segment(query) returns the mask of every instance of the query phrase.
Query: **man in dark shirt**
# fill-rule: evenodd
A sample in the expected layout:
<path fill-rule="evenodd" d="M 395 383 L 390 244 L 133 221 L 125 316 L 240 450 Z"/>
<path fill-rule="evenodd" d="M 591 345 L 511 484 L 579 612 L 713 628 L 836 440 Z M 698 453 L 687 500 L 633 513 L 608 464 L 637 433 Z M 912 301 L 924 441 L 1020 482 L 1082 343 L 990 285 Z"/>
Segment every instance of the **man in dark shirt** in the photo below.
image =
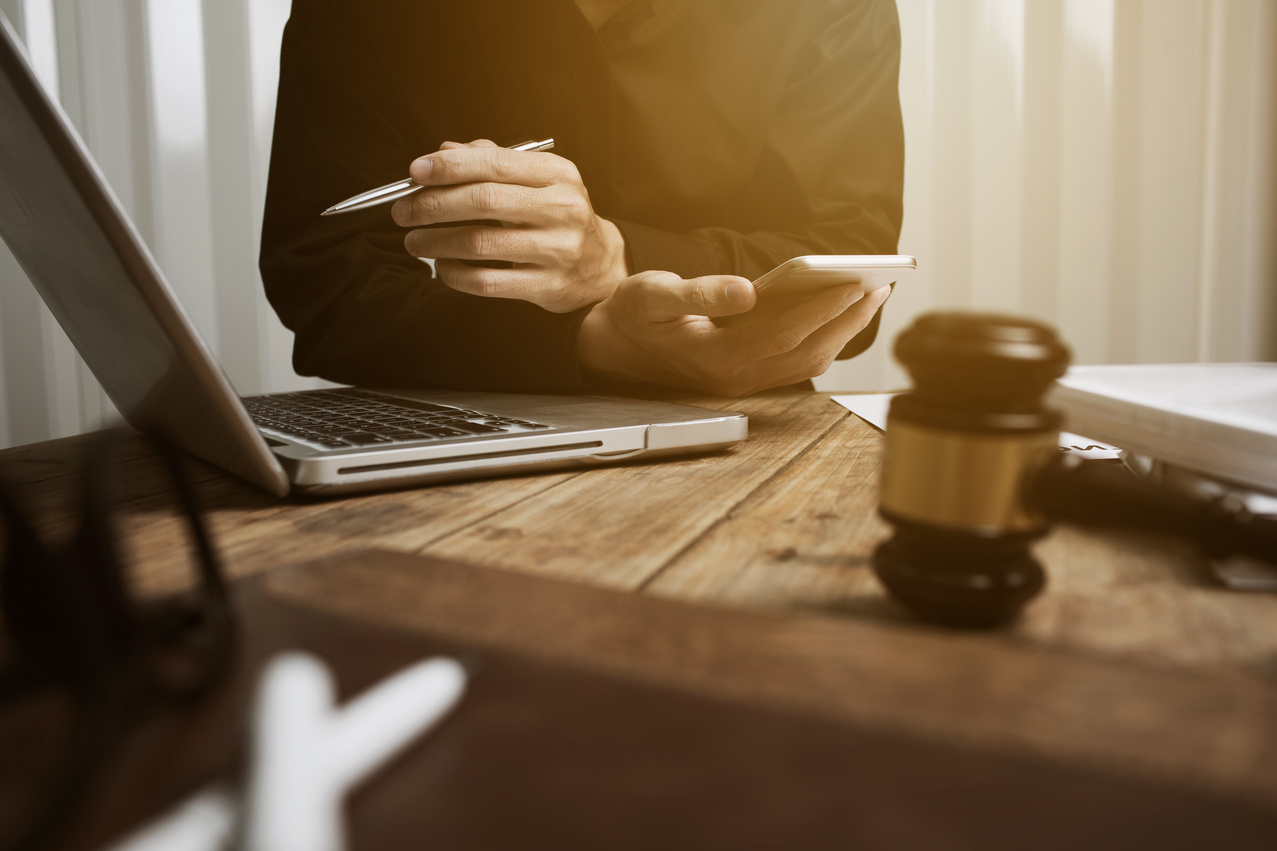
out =
<path fill-rule="evenodd" d="M 745 312 L 755 303 L 749 280 L 799 253 L 894 254 L 900 226 L 903 146 L 897 91 L 899 32 L 892 0 L 577 0 L 364 0 L 296 0 L 285 35 L 261 261 L 268 297 L 296 338 L 294 360 L 297 371 L 351 383 L 576 392 L 646 381 L 739 395 L 820 375 L 839 352 L 856 353 L 871 343 L 876 312 L 887 290 L 862 297 L 856 287 L 835 288 L 781 315 L 724 328 L 705 317 Z M 403 175 L 404 167 L 425 189 L 395 205 L 325 219 L 317 213 L 343 198 Z M 557 140 L 553 153 L 510 152 L 495 146 L 548 136 Z M 418 258 L 436 259 L 437 279 Z"/>

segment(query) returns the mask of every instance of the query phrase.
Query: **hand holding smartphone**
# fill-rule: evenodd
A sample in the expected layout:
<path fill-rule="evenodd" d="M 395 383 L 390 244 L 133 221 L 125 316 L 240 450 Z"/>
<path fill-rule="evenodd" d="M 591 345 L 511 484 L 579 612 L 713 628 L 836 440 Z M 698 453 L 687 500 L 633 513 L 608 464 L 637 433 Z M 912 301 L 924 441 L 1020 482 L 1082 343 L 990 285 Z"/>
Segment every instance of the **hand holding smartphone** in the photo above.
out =
<path fill-rule="evenodd" d="M 732 316 L 716 317 L 715 322 L 722 327 L 747 324 L 763 316 L 774 316 L 828 288 L 858 283 L 866 294 L 897 281 L 916 269 L 916 258 L 905 255 L 805 255 L 788 260 L 753 282 L 758 298 L 755 307 L 746 313 Z"/>

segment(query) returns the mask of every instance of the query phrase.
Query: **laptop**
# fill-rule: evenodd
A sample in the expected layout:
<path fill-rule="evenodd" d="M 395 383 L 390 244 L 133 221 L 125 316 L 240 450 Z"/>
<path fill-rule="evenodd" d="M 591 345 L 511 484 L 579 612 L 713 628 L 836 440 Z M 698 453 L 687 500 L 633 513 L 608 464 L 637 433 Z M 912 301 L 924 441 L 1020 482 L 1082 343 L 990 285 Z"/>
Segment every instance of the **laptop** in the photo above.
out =
<path fill-rule="evenodd" d="M 291 493 L 332 494 L 718 449 L 745 439 L 748 421 L 743 414 L 651 401 L 618 398 L 394 389 L 340 388 L 239 398 L 62 110 L 42 89 L 8 20 L 0 15 L 0 234 L 124 419 L 138 430 L 158 436 L 280 497 Z"/>

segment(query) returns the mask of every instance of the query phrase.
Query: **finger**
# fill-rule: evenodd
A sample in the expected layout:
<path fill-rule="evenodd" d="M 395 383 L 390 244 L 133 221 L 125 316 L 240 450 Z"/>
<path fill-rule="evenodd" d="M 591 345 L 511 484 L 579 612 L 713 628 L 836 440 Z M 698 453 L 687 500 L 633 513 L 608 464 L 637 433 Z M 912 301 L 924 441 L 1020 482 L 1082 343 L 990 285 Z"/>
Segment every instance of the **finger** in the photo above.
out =
<path fill-rule="evenodd" d="M 416 183 L 428 186 L 436 186 L 488 181 L 542 187 L 566 180 L 580 180 L 575 168 L 568 160 L 547 152 L 517 151 L 492 145 L 491 147 L 474 145 L 462 147 L 452 147 L 419 157 L 410 164 L 409 174 Z"/>
<path fill-rule="evenodd" d="M 451 150 L 461 148 L 467 148 L 471 146 L 469 144 L 449 141 L 446 141 L 440 145 L 439 150 Z"/>
<path fill-rule="evenodd" d="M 455 259 L 440 259 L 435 263 L 436 274 L 446 285 L 455 290 L 483 297 L 509 297 L 516 298 L 526 294 L 527 286 L 526 275 L 520 269 L 498 269 L 472 266 Z"/>
<path fill-rule="evenodd" d="M 685 280 L 670 272 L 645 272 L 628 279 L 632 282 L 625 290 L 625 296 L 637 318 L 648 321 L 666 321 L 689 315 L 702 316 L 723 316 L 744 312 L 751 309 L 756 300 L 756 294 L 749 280 L 737 276 L 714 275 Z"/>
<path fill-rule="evenodd" d="M 517 299 L 535 304 L 551 312 L 560 313 L 569 312 L 578 306 L 575 301 L 562 298 L 562 294 L 552 285 L 552 278 L 536 266 L 516 266 L 512 268 L 492 268 L 471 266 L 457 260 L 443 259 L 435 263 L 436 272 L 445 285 L 457 291 L 483 297 Z"/>
<path fill-rule="evenodd" d="M 405 238 L 405 247 L 410 254 L 422 258 L 490 261 L 533 262 L 544 260 L 543 253 L 538 250 L 537 241 L 530 231 L 477 225 L 435 229 L 420 229 L 409 232 Z"/>
<path fill-rule="evenodd" d="M 759 361 L 794 350 L 815 331 L 840 316 L 864 297 L 859 285 L 851 284 L 826 290 L 774 317 L 769 317 L 742 327 L 725 329 L 741 340 L 748 360 Z"/>
<path fill-rule="evenodd" d="M 467 144 L 469 147 L 482 148 L 493 148 L 500 147 L 494 142 L 488 139 L 476 139 Z"/>
<path fill-rule="evenodd" d="M 538 197 L 538 191 L 524 186 L 487 182 L 449 186 L 431 187 L 395 201 L 391 209 L 391 216 L 396 223 L 403 227 L 452 222 L 461 222 L 477 220 L 498 220 L 515 224 L 544 224 L 552 213 L 554 205 Z"/>
<path fill-rule="evenodd" d="M 750 361 L 746 358 L 735 357 L 740 366 L 729 375 L 719 387 L 712 382 L 708 389 L 733 395 L 745 396 L 769 388 L 811 379 L 825 373 L 846 343 L 867 325 L 880 303 L 880 299 L 876 296 L 872 298 L 861 298 L 836 317 L 803 338 L 791 349 L 761 360 Z"/>
<path fill-rule="evenodd" d="M 889 288 L 883 288 L 869 293 L 855 302 L 840 315 L 812 333 L 803 344 L 808 350 L 824 350 L 825 366 L 811 375 L 820 374 L 853 337 L 862 332 L 870 323 L 891 292 Z"/>
<path fill-rule="evenodd" d="M 824 373 L 849 341 L 866 328 L 891 291 L 883 287 L 860 298 L 839 315 L 811 333 L 796 348 L 755 364 L 757 379 L 769 386 L 792 383 L 815 377 Z"/>

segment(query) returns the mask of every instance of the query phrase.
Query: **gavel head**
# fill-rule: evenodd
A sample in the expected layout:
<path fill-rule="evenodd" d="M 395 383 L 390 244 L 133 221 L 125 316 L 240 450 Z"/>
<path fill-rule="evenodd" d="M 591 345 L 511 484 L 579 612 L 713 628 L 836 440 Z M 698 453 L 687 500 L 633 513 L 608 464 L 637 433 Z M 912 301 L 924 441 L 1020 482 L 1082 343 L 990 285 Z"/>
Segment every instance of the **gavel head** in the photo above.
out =
<path fill-rule="evenodd" d="M 1043 407 L 1043 395 L 1068 366 L 1069 352 L 1050 327 L 1029 320 L 992 314 L 934 313 L 920 317 L 896 339 L 895 354 L 913 378 L 914 389 L 893 399 L 888 416 L 880 504 L 880 514 L 894 526 L 894 536 L 874 552 L 874 572 L 893 596 L 928 619 L 962 626 L 993 626 L 1010 620 L 1045 585 L 1045 575 L 1028 545 L 1047 530 L 1046 522 L 1025 500 L 1025 482 L 1057 454 L 1060 415 Z"/>

